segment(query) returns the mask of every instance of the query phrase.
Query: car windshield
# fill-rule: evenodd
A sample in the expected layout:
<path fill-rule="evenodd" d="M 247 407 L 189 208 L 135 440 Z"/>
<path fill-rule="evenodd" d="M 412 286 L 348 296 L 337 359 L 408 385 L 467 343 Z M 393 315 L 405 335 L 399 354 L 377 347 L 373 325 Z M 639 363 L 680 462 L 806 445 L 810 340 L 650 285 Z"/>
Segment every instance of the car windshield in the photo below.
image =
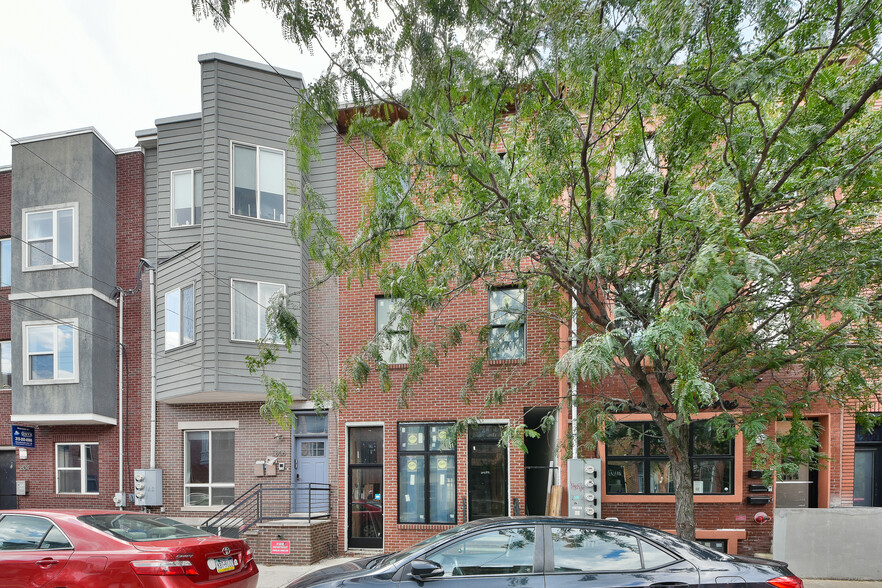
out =
<path fill-rule="evenodd" d="M 141 542 L 161 540 L 211 536 L 210 534 L 200 529 L 180 523 L 172 519 L 158 516 L 128 513 L 91 515 L 78 517 L 82 522 L 130 542 Z"/>

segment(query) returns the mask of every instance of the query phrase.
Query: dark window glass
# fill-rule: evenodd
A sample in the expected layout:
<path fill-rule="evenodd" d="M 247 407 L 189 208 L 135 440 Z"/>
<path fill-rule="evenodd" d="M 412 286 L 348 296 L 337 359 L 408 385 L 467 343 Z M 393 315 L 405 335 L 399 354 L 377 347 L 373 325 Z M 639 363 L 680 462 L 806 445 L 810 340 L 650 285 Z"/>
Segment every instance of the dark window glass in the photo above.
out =
<path fill-rule="evenodd" d="M 524 322 L 525 302 L 524 290 L 517 288 L 508 288 L 492 290 L 489 295 L 489 358 L 493 360 L 525 359 L 525 326 Z"/>
<path fill-rule="evenodd" d="M 7 515 L 0 522 L 0 551 L 23 550 L 29 550 L 38 549 L 42 541 L 53 525 L 49 520 L 40 517 L 11 515 Z"/>
<path fill-rule="evenodd" d="M 79 520 L 91 526 L 131 542 L 146 541 L 152 541 L 160 539 L 183 539 L 197 537 L 210 537 L 211 535 L 200 529 L 164 517 L 152 515 L 128 513 L 117 513 L 109 515 L 88 515 L 79 517 Z"/>
<path fill-rule="evenodd" d="M 327 413 L 316 413 L 304 413 L 296 415 L 295 432 L 296 435 L 312 434 L 327 434 Z"/>
<path fill-rule="evenodd" d="M 552 531 L 554 566 L 554 572 L 588 572 L 638 570 L 642 568 L 640 550 L 637 537 L 624 533 L 613 531 L 592 529 L 555 527 Z"/>
<path fill-rule="evenodd" d="M 641 540 L 640 543 L 643 560 L 643 568 L 650 569 L 662 566 L 676 561 L 676 558 L 656 546 L 645 541 Z"/>
<path fill-rule="evenodd" d="M 661 432 L 654 423 L 642 422 L 618 422 L 609 433 L 606 449 L 606 476 L 607 494 L 673 494 L 673 484 L 671 466 L 665 450 Z M 734 494 L 734 440 L 720 439 L 709 421 L 699 421 L 692 424 L 690 435 L 690 457 L 693 473 L 693 489 L 695 494 Z"/>
<path fill-rule="evenodd" d="M 445 577 L 488 575 L 512 575 L 533 573 L 536 533 L 533 527 L 502 529 L 472 536 L 442 550 L 430 554 L 426 557 L 442 566 Z"/>

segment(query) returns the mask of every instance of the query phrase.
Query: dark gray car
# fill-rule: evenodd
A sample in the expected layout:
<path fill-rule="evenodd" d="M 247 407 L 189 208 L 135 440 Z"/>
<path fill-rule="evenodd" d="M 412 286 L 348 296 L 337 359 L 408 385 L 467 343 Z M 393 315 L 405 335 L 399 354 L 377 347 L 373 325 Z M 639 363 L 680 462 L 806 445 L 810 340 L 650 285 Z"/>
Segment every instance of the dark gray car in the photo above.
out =
<path fill-rule="evenodd" d="M 616 521 L 539 517 L 483 519 L 454 527 L 400 552 L 361 559 L 315 571 L 290 584 L 288 588 L 368 586 L 397 584 L 402 588 L 419 588 L 429 584 L 434 588 L 528 588 L 697 587 L 720 584 L 754 588 L 802 588 L 803 584 L 782 562 L 724 554 L 651 528 Z"/>

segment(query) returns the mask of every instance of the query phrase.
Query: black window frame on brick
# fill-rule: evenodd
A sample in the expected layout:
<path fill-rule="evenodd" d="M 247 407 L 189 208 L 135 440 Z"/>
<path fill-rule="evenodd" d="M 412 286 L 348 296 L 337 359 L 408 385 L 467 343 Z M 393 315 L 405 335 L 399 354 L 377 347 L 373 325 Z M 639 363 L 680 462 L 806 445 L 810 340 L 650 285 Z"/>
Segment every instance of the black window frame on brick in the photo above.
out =
<path fill-rule="evenodd" d="M 456 439 L 451 430 L 447 432 L 445 437 L 441 437 L 442 449 L 431 449 L 431 432 L 434 427 L 438 431 L 439 437 L 454 426 L 454 422 L 401 422 L 397 424 L 398 471 L 397 489 L 399 500 L 399 507 L 397 511 L 397 524 L 410 524 L 455 525 L 457 521 L 457 454 Z M 452 473 L 450 468 L 444 468 L 444 474 L 452 476 L 453 484 L 453 520 L 432 520 L 432 457 L 445 457 L 452 462 Z M 405 501 L 403 491 L 403 480 L 405 465 L 409 458 L 423 457 L 423 508 L 424 520 L 402 520 L 402 505 Z M 415 427 L 421 427 L 423 438 L 421 450 L 405 449 L 408 445 L 414 445 L 405 436 L 414 435 Z M 447 447 L 442 447 L 446 441 Z"/>
<path fill-rule="evenodd" d="M 505 361 L 509 360 L 522 361 L 526 359 L 526 288 L 518 285 L 492 287 L 488 293 L 488 359 L 492 361 Z M 503 303 L 496 302 L 498 308 L 494 308 L 494 295 L 502 295 Z M 518 353 L 510 357 L 506 356 L 510 349 L 516 349 Z M 515 304 L 520 304 L 520 308 L 516 308 Z M 510 294 L 518 292 L 518 296 Z"/>
<path fill-rule="evenodd" d="M 638 431 L 637 438 L 642 446 L 641 453 L 628 455 L 611 453 L 612 437 L 608 438 L 604 451 L 605 463 L 604 461 L 606 483 L 605 490 L 608 495 L 673 495 L 673 491 L 669 492 L 651 492 L 652 477 L 650 473 L 653 465 L 669 463 L 669 456 L 665 453 L 658 429 L 652 421 L 617 421 L 615 429 Z M 702 420 L 693 422 L 690 427 L 689 456 L 693 472 L 693 483 L 702 479 L 696 476 L 700 471 L 699 462 L 721 462 L 728 463 L 728 492 L 695 492 L 696 495 L 707 496 L 731 496 L 735 494 L 736 473 L 735 468 L 735 439 L 724 441 L 714 441 L 714 434 L 712 428 L 708 427 L 711 436 L 705 436 L 704 441 L 719 445 L 725 442 L 728 446 L 728 453 L 696 453 L 696 426 L 706 425 L 712 421 Z M 611 468 L 616 467 L 622 462 L 641 463 L 642 473 L 638 478 L 642 481 L 642 487 L 639 492 L 625 492 L 612 489 L 610 483 L 619 478 Z"/>

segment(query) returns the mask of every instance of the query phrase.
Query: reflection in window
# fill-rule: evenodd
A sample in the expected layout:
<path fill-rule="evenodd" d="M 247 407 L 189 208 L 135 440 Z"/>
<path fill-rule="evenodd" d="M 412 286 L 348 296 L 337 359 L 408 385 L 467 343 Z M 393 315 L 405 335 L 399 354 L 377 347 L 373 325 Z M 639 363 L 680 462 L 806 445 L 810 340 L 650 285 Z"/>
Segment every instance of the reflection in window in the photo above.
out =
<path fill-rule="evenodd" d="M 11 239 L 7 238 L 5 239 L 0 239 L 0 287 L 11 287 L 11 271 L 12 267 L 11 254 Z"/>
<path fill-rule="evenodd" d="M 661 433 L 654 423 L 636 422 L 620 422 L 609 432 L 606 448 L 606 485 L 608 494 L 673 494 L 673 485 L 671 465 L 666 454 Z M 692 424 L 690 432 L 690 457 L 693 473 L 693 490 L 695 494 L 734 494 L 734 441 L 730 439 L 720 439 L 710 421 L 697 421 Z"/>
<path fill-rule="evenodd" d="M 95 494 L 99 492 L 98 481 L 98 443 L 93 443 L 56 444 L 56 493 L 87 494 Z"/>
<path fill-rule="evenodd" d="M 523 289 L 514 288 L 492 290 L 489 295 L 489 359 L 494 360 L 525 359 L 525 326 L 524 322 L 525 302 L 525 294 Z"/>
<path fill-rule="evenodd" d="M 59 324 L 54 322 L 50 324 L 24 324 L 26 359 L 26 370 L 25 377 L 26 381 L 70 381 L 76 379 L 77 343 L 74 326 L 70 324 Z"/>
<path fill-rule="evenodd" d="M 428 559 L 438 563 L 444 570 L 444 577 L 513 574 L 527 574 L 533 572 L 535 545 L 535 527 L 524 527 L 523 528 L 503 529 L 472 536 L 442 550 L 428 555 Z"/>
<path fill-rule="evenodd" d="M 165 298 L 165 349 L 168 350 L 195 342 L 195 322 L 194 318 L 195 312 L 194 286 L 190 285 L 166 293 Z"/>
<path fill-rule="evenodd" d="M 76 217 L 74 208 L 62 208 L 62 209 L 25 212 L 25 240 L 26 244 L 24 253 L 27 267 L 32 268 L 40 267 L 67 266 L 75 262 L 76 243 L 75 232 L 75 223 Z"/>
<path fill-rule="evenodd" d="M 171 172 L 171 201 L 172 205 L 171 220 L 171 227 L 181 227 L 201 224 L 202 209 L 202 170 L 182 170 Z"/>
<path fill-rule="evenodd" d="M 234 431 L 222 430 L 208 430 L 206 431 L 186 431 L 184 452 L 185 472 L 185 506 L 223 506 L 231 503 L 234 498 L 235 463 L 234 456 L 235 450 Z"/>
<path fill-rule="evenodd" d="M 15 515 L 7 515 L 0 522 L 0 551 L 67 549 L 73 548 L 63 533 L 48 520 L 42 517 Z"/>
<path fill-rule="evenodd" d="M 12 352 L 11 341 L 0 341 L 0 388 L 11 388 L 12 380 Z"/>
<path fill-rule="evenodd" d="M 399 426 L 399 523 L 429 523 L 456 524 L 456 465 L 455 440 L 450 431 L 451 423 L 427 424 L 404 424 Z"/>
<path fill-rule="evenodd" d="M 637 537 L 625 533 L 603 530 L 572 528 L 552 528 L 552 535 L 554 562 L 554 572 L 584 572 L 638 570 L 642 567 L 639 547 Z"/>
<path fill-rule="evenodd" d="M 233 145 L 233 213 L 242 216 L 284 222 L 284 196 L 285 190 L 284 151 L 262 147 L 256 147 L 241 145 Z"/>
<path fill-rule="evenodd" d="M 406 311 L 402 300 L 397 298 L 377 297 L 375 301 L 376 309 L 376 332 L 378 336 L 378 341 L 381 346 L 381 355 L 384 362 L 388 364 L 406 364 L 409 360 L 409 347 L 408 343 L 409 333 L 403 317 Z"/>

